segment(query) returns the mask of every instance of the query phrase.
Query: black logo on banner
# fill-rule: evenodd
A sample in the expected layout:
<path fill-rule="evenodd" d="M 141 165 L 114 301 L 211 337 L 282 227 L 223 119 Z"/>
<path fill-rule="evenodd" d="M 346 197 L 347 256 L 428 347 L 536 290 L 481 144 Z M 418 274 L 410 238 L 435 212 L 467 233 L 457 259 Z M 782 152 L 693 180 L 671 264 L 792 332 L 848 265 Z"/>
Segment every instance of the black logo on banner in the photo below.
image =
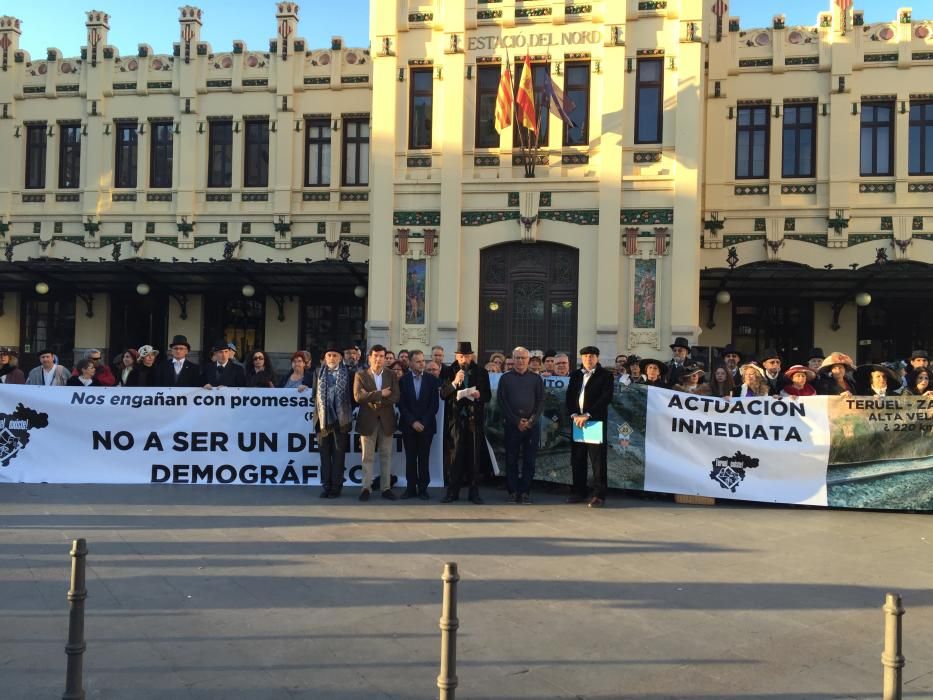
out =
<path fill-rule="evenodd" d="M 48 426 L 48 414 L 40 413 L 29 408 L 20 403 L 12 414 L 0 413 L 0 466 L 6 467 L 28 443 L 30 438 L 29 431 L 33 429 L 40 429 Z"/>
<path fill-rule="evenodd" d="M 711 479 L 719 483 L 721 487 L 735 493 L 737 488 L 745 478 L 746 470 L 759 467 L 759 460 L 737 451 L 732 457 L 724 456 L 717 458 L 712 461 L 713 468 L 709 475 Z"/>

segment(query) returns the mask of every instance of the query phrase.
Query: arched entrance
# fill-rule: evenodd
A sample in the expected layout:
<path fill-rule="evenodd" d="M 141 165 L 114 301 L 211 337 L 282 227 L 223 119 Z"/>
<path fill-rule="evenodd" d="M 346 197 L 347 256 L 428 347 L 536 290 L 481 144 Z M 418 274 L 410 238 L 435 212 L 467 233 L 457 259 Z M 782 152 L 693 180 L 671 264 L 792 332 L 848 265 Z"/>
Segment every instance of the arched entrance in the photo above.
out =
<path fill-rule="evenodd" d="M 479 302 L 480 306 L 479 350 L 482 360 L 495 351 L 508 353 L 518 344 L 531 349 L 551 349 L 573 355 L 576 351 L 578 274 L 579 251 L 573 247 L 549 243 L 507 243 L 484 249 L 481 254 Z"/>

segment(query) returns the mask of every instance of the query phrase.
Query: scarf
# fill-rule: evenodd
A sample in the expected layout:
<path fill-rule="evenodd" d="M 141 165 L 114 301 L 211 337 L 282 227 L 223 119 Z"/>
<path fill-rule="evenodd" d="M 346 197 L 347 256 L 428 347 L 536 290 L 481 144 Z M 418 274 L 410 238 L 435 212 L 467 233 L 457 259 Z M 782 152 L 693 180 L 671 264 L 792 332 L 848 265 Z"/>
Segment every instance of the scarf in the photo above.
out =
<path fill-rule="evenodd" d="M 327 375 L 331 370 L 324 364 L 318 372 L 318 390 L 315 400 L 315 411 L 318 418 L 319 429 L 322 434 L 326 434 L 338 427 L 343 427 L 351 425 L 351 397 L 350 374 L 346 366 L 340 363 L 335 372 L 335 381 L 332 387 L 327 380 Z M 327 408 L 333 398 L 337 402 L 337 423 L 335 427 L 327 424 Z"/>

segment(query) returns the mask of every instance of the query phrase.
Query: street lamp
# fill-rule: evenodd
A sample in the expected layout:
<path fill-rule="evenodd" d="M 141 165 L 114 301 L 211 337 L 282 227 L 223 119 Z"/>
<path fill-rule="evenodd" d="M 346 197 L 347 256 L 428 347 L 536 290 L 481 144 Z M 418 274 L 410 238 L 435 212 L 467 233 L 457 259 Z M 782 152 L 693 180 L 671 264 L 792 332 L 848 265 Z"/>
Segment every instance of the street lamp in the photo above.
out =
<path fill-rule="evenodd" d="M 241 290 L 242 295 L 247 298 L 251 298 L 255 296 L 256 290 L 254 286 L 250 284 L 244 284 Z"/>
<path fill-rule="evenodd" d="M 861 307 L 865 307 L 871 304 L 872 298 L 871 294 L 863 291 L 856 294 L 855 297 L 855 302 L 857 306 Z"/>
<path fill-rule="evenodd" d="M 35 289 L 36 293 L 40 295 L 46 295 L 49 291 L 49 285 L 45 282 L 41 281 L 35 284 Z"/>
<path fill-rule="evenodd" d="M 137 284 L 136 289 L 137 294 L 141 296 L 145 296 L 149 294 L 150 290 L 150 286 L 145 282 L 141 282 Z"/>

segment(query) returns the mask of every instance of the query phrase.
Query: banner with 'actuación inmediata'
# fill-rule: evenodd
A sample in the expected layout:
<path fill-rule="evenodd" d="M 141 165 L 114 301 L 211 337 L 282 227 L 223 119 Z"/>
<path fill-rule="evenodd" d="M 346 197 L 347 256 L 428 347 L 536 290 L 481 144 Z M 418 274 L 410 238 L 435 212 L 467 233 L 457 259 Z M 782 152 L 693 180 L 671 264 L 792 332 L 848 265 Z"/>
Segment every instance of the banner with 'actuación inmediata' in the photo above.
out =
<path fill-rule="evenodd" d="M 0 482 L 311 485 L 320 483 L 319 458 L 316 436 L 312 427 L 313 401 L 311 391 L 242 389 L 147 389 L 44 387 L 0 385 Z M 348 486 L 361 484 L 361 453 L 358 435 L 351 434 L 346 462 Z M 442 485 L 442 440 L 436 439 L 432 446 L 431 485 Z M 400 436 L 396 436 L 393 452 L 393 472 L 404 486 L 404 456 Z M 438 414 L 438 427 L 443 424 L 443 410 Z"/>

